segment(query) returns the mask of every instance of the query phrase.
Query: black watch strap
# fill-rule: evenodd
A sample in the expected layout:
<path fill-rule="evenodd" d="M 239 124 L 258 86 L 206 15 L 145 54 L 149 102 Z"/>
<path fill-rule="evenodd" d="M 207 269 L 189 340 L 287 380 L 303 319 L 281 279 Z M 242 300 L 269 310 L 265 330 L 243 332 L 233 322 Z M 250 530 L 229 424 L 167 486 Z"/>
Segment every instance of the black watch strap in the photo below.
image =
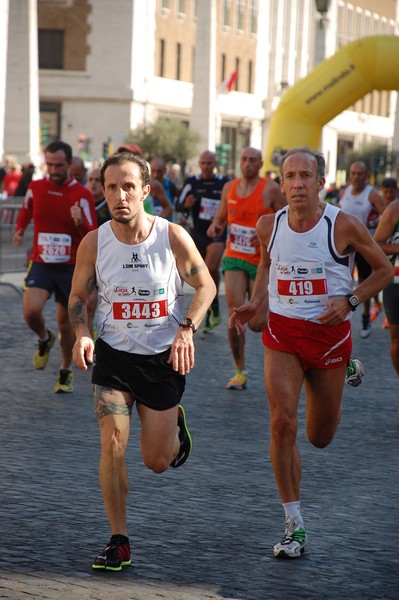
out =
<path fill-rule="evenodd" d="M 178 327 L 189 328 L 192 330 L 193 334 L 197 331 L 193 322 L 191 318 L 185 317 L 180 322 Z"/>
<path fill-rule="evenodd" d="M 359 304 L 359 298 L 354 294 L 350 293 L 345 295 L 348 301 L 350 308 L 354 312 Z"/>

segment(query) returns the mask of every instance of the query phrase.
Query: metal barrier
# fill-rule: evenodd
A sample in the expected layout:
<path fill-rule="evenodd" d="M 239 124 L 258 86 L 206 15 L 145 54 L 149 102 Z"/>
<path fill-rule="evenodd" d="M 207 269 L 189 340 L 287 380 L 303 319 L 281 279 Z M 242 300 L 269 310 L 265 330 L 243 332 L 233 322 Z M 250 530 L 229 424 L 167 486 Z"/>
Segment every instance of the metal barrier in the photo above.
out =
<path fill-rule="evenodd" d="M 33 224 L 29 225 L 25 232 L 21 246 L 15 246 L 12 241 L 19 212 L 24 199 L 23 197 L 11 197 L 4 199 L 0 199 L 0 277 L 7 273 L 20 273 L 26 270 L 28 262 L 28 258 L 33 241 Z M 6 281 L 0 281 L 0 285 L 7 285 L 12 287 L 21 294 L 21 290 L 18 286 Z"/>

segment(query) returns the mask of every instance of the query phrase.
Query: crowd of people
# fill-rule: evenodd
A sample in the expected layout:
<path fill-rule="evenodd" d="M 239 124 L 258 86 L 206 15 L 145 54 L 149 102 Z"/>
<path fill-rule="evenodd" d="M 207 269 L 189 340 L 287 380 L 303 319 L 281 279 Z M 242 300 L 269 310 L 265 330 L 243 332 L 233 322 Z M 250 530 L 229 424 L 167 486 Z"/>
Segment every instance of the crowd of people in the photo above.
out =
<path fill-rule="evenodd" d="M 118 571 L 132 562 L 126 521 L 128 486 L 126 458 L 133 404 L 140 420 L 142 458 L 146 466 L 157 474 L 184 465 L 193 447 L 182 401 L 187 376 L 195 364 L 194 334 L 200 327 L 209 338 L 221 321 L 220 281 L 223 274 L 228 318 L 226 324 L 234 371 L 225 388 L 242 391 L 249 385 L 245 356 L 245 328 L 259 332 L 265 349 L 264 376 L 271 423 L 270 458 L 284 511 L 285 522 L 283 538 L 273 549 L 275 557 L 299 558 L 307 549 L 308 540 L 300 505 L 301 461 L 296 441 L 299 394 L 304 382 L 306 394 L 306 430 L 309 441 L 320 449 L 331 442 L 339 425 L 344 384 L 360 385 L 365 367 L 352 355 L 351 313 L 362 305 L 361 338 L 366 339 L 372 334 L 373 307 L 384 307 L 391 340 L 390 349 L 393 366 L 399 376 L 399 203 L 396 178 L 384 178 L 380 191 L 370 184 L 366 165 L 358 160 L 350 166 L 348 184 L 340 195 L 333 185 L 326 189 L 324 156 L 308 147 L 294 148 L 282 155 L 278 183 L 271 173 L 262 176 L 263 159 L 259 149 L 247 147 L 240 152 L 240 176 L 229 178 L 218 172 L 215 152 L 206 148 L 198 158 L 199 172 L 179 181 L 161 157 L 154 156 L 148 164 L 137 145 L 125 144 L 103 162 L 89 169 L 64 141 L 51 142 L 44 151 L 46 178 L 34 179 L 34 164 L 18 177 L 16 160 L 9 160 L 0 174 L 2 189 L 23 190 L 24 200 L 12 240 L 19 246 L 29 224 L 33 219 L 34 237 L 24 289 L 22 309 L 25 322 L 38 338 L 32 367 L 43 371 L 58 336 L 61 350 L 61 362 L 54 390 L 58 393 L 73 393 L 73 363 L 84 372 L 90 369 L 101 442 L 99 477 L 111 538 L 92 563 L 94 569 Z M 58 333 L 46 326 L 45 304 L 54 295 Z M 184 301 L 184 284 L 194 288 L 187 307 Z"/>

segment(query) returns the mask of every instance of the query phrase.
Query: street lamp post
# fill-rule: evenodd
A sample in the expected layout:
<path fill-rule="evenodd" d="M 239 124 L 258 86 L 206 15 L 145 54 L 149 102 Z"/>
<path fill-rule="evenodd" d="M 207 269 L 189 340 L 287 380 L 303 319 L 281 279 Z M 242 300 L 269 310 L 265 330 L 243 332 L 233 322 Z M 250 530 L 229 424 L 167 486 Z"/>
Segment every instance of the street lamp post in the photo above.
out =
<path fill-rule="evenodd" d="M 314 67 L 321 62 L 326 58 L 326 31 L 328 20 L 326 16 L 329 9 L 330 0 L 315 0 L 316 8 L 318 15 L 318 27 L 316 28 L 315 41 L 315 50 Z"/>

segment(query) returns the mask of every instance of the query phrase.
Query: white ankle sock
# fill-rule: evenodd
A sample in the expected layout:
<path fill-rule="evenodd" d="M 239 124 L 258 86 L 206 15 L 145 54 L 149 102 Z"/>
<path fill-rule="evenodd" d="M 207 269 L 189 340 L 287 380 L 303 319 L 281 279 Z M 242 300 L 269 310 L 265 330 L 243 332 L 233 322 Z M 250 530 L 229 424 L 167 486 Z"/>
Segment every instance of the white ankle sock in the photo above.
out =
<path fill-rule="evenodd" d="M 295 501 L 293 502 L 283 503 L 282 505 L 284 509 L 286 519 L 289 518 L 293 520 L 296 524 L 303 525 L 303 521 L 302 516 L 300 510 L 300 501 Z"/>

